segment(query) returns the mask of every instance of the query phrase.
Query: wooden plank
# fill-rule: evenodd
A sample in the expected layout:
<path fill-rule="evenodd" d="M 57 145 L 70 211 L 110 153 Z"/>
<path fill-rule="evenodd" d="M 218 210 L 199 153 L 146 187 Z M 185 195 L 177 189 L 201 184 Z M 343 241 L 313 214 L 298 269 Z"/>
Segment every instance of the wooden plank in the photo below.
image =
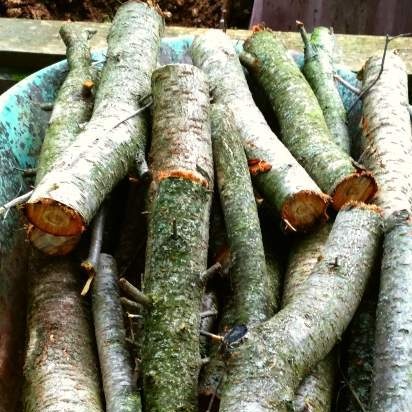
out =
<path fill-rule="evenodd" d="M 0 18 L 0 57 L 3 65 L 28 69 L 35 69 L 64 58 L 65 49 L 58 33 L 59 29 L 63 22 L 58 21 Z M 336 34 L 337 41 L 341 51 L 341 63 L 354 71 L 359 71 L 368 57 L 373 54 L 383 50 L 384 40 L 383 36 L 352 35 Z M 74 25 L 81 27 L 88 27 L 95 28 L 97 32 L 92 41 L 92 46 L 94 50 L 106 47 L 106 38 L 110 23 L 75 22 Z M 398 50 L 401 57 L 405 60 L 409 74 L 412 74 L 412 38 L 400 38 L 390 42 L 390 47 Z M 302 51 L 302 43 L 298 34 L 293 32 L 276 32 L 283 40 L 288 48 Z M 171 37 L 182 35 L 191 35 L 203 32 L 207 29 L 180 27 L 167 27 L 165 35 Z M 235 39 L 246 39 L 251 33 L 246 30 L 228 30 L 228 34 Z"/>

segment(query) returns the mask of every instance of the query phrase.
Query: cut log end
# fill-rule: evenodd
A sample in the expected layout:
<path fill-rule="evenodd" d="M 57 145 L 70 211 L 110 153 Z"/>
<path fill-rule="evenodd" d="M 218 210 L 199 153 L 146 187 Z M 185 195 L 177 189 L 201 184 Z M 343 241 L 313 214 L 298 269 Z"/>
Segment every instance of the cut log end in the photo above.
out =
<path fill-rule="evenodd" d="M 359 171 L 346 177 L 337 184 L 332 195 L 332 204 L 335 210 L 340 210 L 343 205 L 350 201 L 367 202 L 374 196 L 378 189 L 377 183 L 371 173 L 366 171 Z"/>
<path fill-rule="evenodd" d="M 318 224 L 327 220 L 327 215 L 326 211 L 329 201 L 329 196 L 312 191 L 302 191 L 297 193 L 288 199 L 282 208 L 282 218 L 286 225 L 288 231 L 292 231 L 305 232 L 310 230 Z"/>
<path fill-rule="evenodd" d="M 71 236 L 80 235 L 85 229 L 85 225 L 83 219 L 75 210 L 52 199 L 41 199 L 34 203 L 27 203 L 25 206 L 25 212 L 28 219 L 32 224 L 42 231 L 55 236 Z"/>
<path fill-rule="evenodd" d="M 55 236 L 44 232 L 32 225 L 29 225 L 28 231 L 27 233 L 29 241 L 39 250 L 44 253 L 51 256 L 63 256 L 69 254 L 75 248 L 78 243 L 80 239 L 80 235 L 68 236 Z"/>

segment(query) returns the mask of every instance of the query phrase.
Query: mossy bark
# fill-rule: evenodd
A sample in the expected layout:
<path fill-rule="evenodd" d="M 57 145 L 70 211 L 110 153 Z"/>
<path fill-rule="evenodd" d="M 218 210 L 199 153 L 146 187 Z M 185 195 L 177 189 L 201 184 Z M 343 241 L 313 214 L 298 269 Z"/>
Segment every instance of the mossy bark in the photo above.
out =
<path fill-rule="evenodd" d="M 222 31 L 211 30 L 194 39 L 191 50 L 191 55 L 195 64 L 206 72 L 210 83 L 212 95 L 215 103 L 226 104 L 233 115 L 235 125 L 241 137 L 249 161 L 263 161 L 268 166 L 265 172 L 258 174 L 254 177 L 254 182 L 269 204 L 278 212 L 282 219 L 286 220 L 297 230 L 307 230 L 323 219 L 328 199 L 272 131 L 254 102 L 246 81 L 244 74 L 232 42 Z"/>
<path fill-rule="evenodd" d="M 183 411 L 188 412 L 197 410 L 197 380 L 200 367 L 199 342 L 200 309 L 203 290 L 199 275 L 206 269 L 210 210 L 213 185 L 213 171 L 209 113 L 209 89 L 204 74 L 194 66 L 184 65 L 167 65 L 155 71 L 152 78 L 153 114 L 152 146 L 149 158 L 153 175 L 150 191 L 149 225 L 143 291 L 153 302 L 145 317 L 145 333 L 142 358 L 144 371 L 144 397 L 146 410 L 153 412 Z"/>
<path fill-rule="evenodd" d="M 295 392 L 301 380 L 334 346 L 349 323 L 359 303 L 379 249 L 381 230 L 381 218 L 376 207 L 359 204 L 349 204 L 339 212 L 325 247 L 322 259 L 317 263 L 301 290 L 294 297 L 285 308 L 269 320 L 249 330 L 246 340 L 229 360 L 229 374 L 224 386 L 220 410 L 224 412 L 232 412 L 241 410 L 245 412 L 269 411 L 287 412 L 292 407 Z"/>
<path fill-rule="evenodd" d="M 52 113 L 43 143 L 36 170 L 36 186 L 41 180 L 45 174 L 53 169 L 54 162 L 67 151 L 68 147 L 72 144 L 82 129 L 82 125 L 90 119 L 94 100 L 94 94 L 91 90 L 85 89 L 85 82 L 91 82 L 95 77 L 91 64 L 91 58 L 89 40 L 94 32 L 87 29 L 79 31 L 69 24 L 64 24 L 60 30 L 60 34 L 66 46 L 66 54 L 69 70 L 67 77 L 60 88 L 54 104 Z M 79 241 L 80 236 L 54 236 L 30 225 L 28 232 L 28 236 L 32 244 L 44 253 L 51 255 L 64 255 L 72 251 Z"/>
<path fill-rule="evenodd" d="M 232 116 L 225 105 L 212 105 L 211 115 L 213 152 L 217 184 L 221 201 L 231 258 L 230 278 L 237 305 L 235 324 L 253 325 L 266 319 L 269 315 L 269 284 L 262 238 L 257 209 L 245 153 Z"/>
<path fill-rule="evenodd" d="M 255 77 L 268 96 L 281 126 L 282 140 L 294 156 L 302 165 L 323 191 L 331 196 L 334 208 L 338 210 L 348 201 L 366 201 L 373 196 L 377 189 L 375 181 L 371 174 L 354 163 L 350 156 L 342 151 L 333 141 L 317 99 L 298 67 L 289 57 L 283 43 L 269 30 L 255 32 L 243 45 L 245 53 L 241 56 L 241 60 Z"/>
<path fill-rule="evenodd" d="M 93 300 L 92 306 L 96 338 L 106 402 L 106 412 L 137 412 L 141 411 L 140 395 L 133 380 L 133 371 L 130 356 L 126 347 L 126 333 L 123 320 L 123 315 L 119 291 L 116 263 L 110 255 L 100 253 L 98 272 L 94 280 L 92 296 Z"/>
<path fill-rule="evenodd" d="M 29 289 L 28 328 L 28 337 L 24 370 L 24 385 L 23 408 L 25 412 L 51 412 L 67 410 L 79 412 L 102 412 L 103 408 L 100 397 L 100 383 L 92 329 L 90 321 L 90 311 L 80 294 L 81 286 L 79 282 L 81 278 L 75 265 L 67 259 L 61 258 L 47 259 L 33 252 L 30 269 L 31 283 Z"/>
<path fill-rule="evenodd" d="M 163 21 L 158 11 L 151 6 L 141 2 L 130 1 L 122 5 L 118 10 L 108 37 L 108 45 L 107 60 L 103 70 L 96 95 L 94 108 L 91 120 L 66 153 L 54 165 L 53 170 L 46 174 L 36 188 L 26 207 L 26 214 L 31 223 L 47 233 L 67 236 L 80 234 L 90 222 L 104 198 L 112 189 L 116 183 L 124 177 L 132 165 L 138 152 L 145 153 L 147 125 L 144 113 L 133 115 L 139 107 L 139 101 L 150 93 L 150 76 L 156 65 L 159 49 L 160 38 L 163 28 Z"/>
<path fill-rule="evenodd" d="M 363 114 L 362 127 L 363 131 L 362 144 L 363 152 L 360 159 L 374 174 L 379 185 L 379 189 L 373 201 L 383 209 L 384 217 L 388 217 L 394 212 L 402 209 L 411 210 L 412 188 L 412 145 L 410 116 L 408 110 L 408 83 L 405 65 L 399 56 L 390 51 L 386 55 L 384 69 L 378 81 L 363 98 Z M 367 88 L 377 77 L 381 67 L 382 55 L 372 56 L 366 63 L 363 72 L 364 79 L 363 84 L 363 89 Z"/>
<path fill-rule="evenodd" d="M 383 250 L 379 298 L 377 309 L 374 372 L 371 400 L 373 412 L 385 412 L 406 411 L 410 409 L 412 398 L 411 378 L 412 374 L 412 213 L 405 211 L 394 213 L 388 220 Z"/>
<path fill-rule="evenodd" d="M 327 224 L 312 234 L 308 235 L 303 239 L 299 239 L 292 247 L 286 272 L 282 306 L 285 307 L 289 301 L 293 300 L 295 294 L 299 294 L 301 289 L 305 289 L 305 283 L 319 259 L 322 259 L 323 250 L 333 225 Z M 331 353 L 318 363 L 312 371 L 304 378 L 296 392 L 295 398 L 293 402 L 293 411 L 300 412 L 308 411 L 321 412 L 330 412 L 333 398 L 335 372 L 334 374 L 335 356 Z"/>
<path fill-rule="evenodd" d="M 350 153 L 350 138 L 346 120 L 346 111 L 334 80 L 334 59 L 335 39 L 333 33 L 330 28 L 322 27 L 316 27 L 313 31 L 309 40 L 303 36 L 304 44 L 305 42 L 303 72 L 313 91 L 318 101 L 333 140 L 345 153 Z"/>

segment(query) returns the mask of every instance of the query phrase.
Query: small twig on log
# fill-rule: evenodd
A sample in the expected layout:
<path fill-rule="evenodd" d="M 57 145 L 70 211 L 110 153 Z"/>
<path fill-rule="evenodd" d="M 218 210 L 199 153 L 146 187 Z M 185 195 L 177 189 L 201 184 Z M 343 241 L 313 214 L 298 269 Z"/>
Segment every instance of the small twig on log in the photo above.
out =
<path fill-rule="evenodd" d="M 22 176 L 25 177 L 31 177 L 36 175 L 37 171 L 37 169 L 35 168 L 31 168 L 23 169 L 18 167 L 14 167 L 15 170 L 22 172 Z"/>
<path fill-rule="evenodd" d="M 222 266 L 220 262 L 216 262 L 210 267 L 200 275 L 200 280 L 201 284 L 205 285 L 207 282 L 209 280 L 217 273 L 222 269 Z"/>
<path fill-rule="evenodd" d="M 106 212 L 105 209 L 105 205 L 103 204 L 93 222 L 92 229 L 89 254 L 87 259 L 81 263 L 81 267 L 86 273 L 89 277 L 81 293 L 82 296 L 86 295 L 94 278 L 96 275 L 98 268 L 103 239 L 104 225 Z"/>
<path fill-rule="evenodd" d="M 115 129 L 116 128 L 123 123 L 129 120 L 145 110 L 152 105 L 152 102 L 151 95 L 146 95 L 141 99 L 139 103 L 141 104 L 143 102 L 148 98 L 150 98 L 148 102 L 135 111 L 133 112 L 125 118 L 121 120 L 112 127 L 111 130 Z"/>
<path fill-rule="evenodd" d="M 120 278 L 119 281 L 119 285 L 123 291 L 129 295 L 131 297 L 138 303 L 139 303 L 144 306 L 149 307 L 151 306 L 152 302 L 152 300 L 147 296 L 139 290 L 124 278 Z"/>
<path fill-rule="evenodd" d="M 134 311 L 140 312 L 142 308 L 142 306 L 138 303 L 125 297 L 121 297 L 120 300 L 123 306 L 126 307 L 131 310 Z"/>
<path fill-rule="evenodd" d="M 142 319 L 143 317 L 143 316 L 138 314 L 134 314 L 127 312 L 127 317 L 130 319 Z"/>
<path fill-rule="evenodd" d="M 228 4 L 228 0 L 223 0 L 222 3 L 221 11 L 221 15 L 219 23 L 219 29 L 223 30 L 224 33 L 226 33 L 227 27 L 227 21 L 226 23 L 227 17 L 228 7 L 227 2 Z"/>
<path fill-rule="evenodd" d="M 44 111 L 52 111 L 54 106 L 54 103 L 52 102 L 43 102 L 38 104 L 41 110 L 42 109 Z"/>
<path fill-rule="evenodd" d="M 150 182 L 152 178 L 152 175 L 145 158 L 143 153 L 139 152 L 138 152 L 135 159 L 136 169 L 139 182 Z"/>
<path fill-rule="evenodd" d="M 200 335 L 209 337 L 213 340 L 219 341 L 219 342 L 223 341 L 223 336 L 217 335 L 209 332 L 207 331 L 201 330 L 199 331 Z"/>
<path fill-rule="evenodd" d="M 210 357 L 204 357 L 206 358 L 202 358 L 200 362 L 202 366 L 208 364 L 210 361 Z"/>
<path fill-rule="evenodd" d="M 208 317 L 215 316 L 219 313 L 217 311 L 213 310 L 208 310 L 200 313 L 200 317 L 203 318 Z"/>
<path fill-rule="evenodd" d="M 310 43 L 310 42 L 308 34 L 305 28 L 304 23 L 298 20 L 296 20 L 296 24 L 298 28 L 302 38 L 303 42 L 306 48 Z"/>
<path fill-rule="evenodd" d="M 358 88 L 354 86 L 343 78 L 337 74 L 334 74 L 334 79 L 340 83 L 346 88 L 355 94 L 359 96 L 361 94 L 361 90 Z"/>
<path fill-rule="evenodd" d="M 28 192 L 20 196 L 19 196 L 8 202 L 2 206 L 0 206 L 0 216 L 4 215 L 4 219 L 6 218 L 8 211 L 9 210 L 14 207 L 22 204 L 26 202 L 30 197 L 33 191 L 34 190 L 32 190 Z"/>

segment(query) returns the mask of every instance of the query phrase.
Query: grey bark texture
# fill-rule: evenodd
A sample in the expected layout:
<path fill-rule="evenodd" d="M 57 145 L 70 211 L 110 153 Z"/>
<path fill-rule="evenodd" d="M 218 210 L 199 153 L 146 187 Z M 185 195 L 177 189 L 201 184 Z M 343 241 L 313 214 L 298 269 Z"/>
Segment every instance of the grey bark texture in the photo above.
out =
<path fill-rule="evenodd" d="M 292 406 L 295 392 L 301 381 L 314 366 L 327 355 L 340 338 L 351 319 L 361 299 L 367 281 L 378 253 L 381 235 L 381 217 L 376 207 L 358 203 L 350 203 L 341 209 L 334 224 L 323 253 L 304 285 L 288 305 L 269 320 L 250 329 L 246 340 L 229 359 L 229 373 L 223 389 L 220 411 L 232 412 L 241 410 L 245 412 L 262 412 L 267 411 L 288 412 Z"/>
<path fill-rule="evenodd" d="M 130 1 L 121 6 L 118 10 L 108 37 L 108 45 L 107 60 L 102 73 L 95 100 L 95 104 L 91 120 L 66 153 L 55 165 L 52 172 L 46 174 L 36 188 L 26 207 L 26 215 L 35 226 L 48 233 L 66 236 L 80 234 L 90 222 L 104 198 L 112 189 L 117 182 L 123 178 L 131 167 L 137 154 L 145 151 L 147 127 L 144 113 L 134 114 L 139 107 L 140 100 L 150 94 L 150 79 L 152 72 L 156 66 L 163 24 L 163 20 L 157 9 L 145 3 Z"/>

